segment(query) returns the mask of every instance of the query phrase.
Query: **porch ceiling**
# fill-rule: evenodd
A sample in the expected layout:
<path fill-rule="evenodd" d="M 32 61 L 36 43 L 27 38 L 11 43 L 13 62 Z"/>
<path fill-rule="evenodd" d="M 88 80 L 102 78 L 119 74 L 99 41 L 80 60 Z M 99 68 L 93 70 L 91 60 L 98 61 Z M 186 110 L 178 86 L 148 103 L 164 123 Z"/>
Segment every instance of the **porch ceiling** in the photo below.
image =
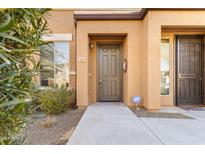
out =
<path fill-rule="evenodd" d="M 89 38 L 92 40 L 117 40 L 115 39 L 119 40 L 123 40 L 126 35 L 127 34 L 123 34 L 111 35 L 95 35 L 91 34 L 93 35 L 89 35 Z"/>

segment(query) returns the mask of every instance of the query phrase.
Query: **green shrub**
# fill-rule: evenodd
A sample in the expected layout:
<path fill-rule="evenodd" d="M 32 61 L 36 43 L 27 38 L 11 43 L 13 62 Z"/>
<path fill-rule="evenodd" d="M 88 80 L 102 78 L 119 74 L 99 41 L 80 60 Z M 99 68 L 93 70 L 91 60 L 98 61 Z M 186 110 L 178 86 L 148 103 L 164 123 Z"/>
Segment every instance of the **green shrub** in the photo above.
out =
<path fill-rule="evenodd" d="M 30 90 L 30 94 L 32 98 L 32 102 L 31 103 L 33 107 L 34 111 L 35 112 L 40 111 L 40 95 L 43 90 L 44 89 L 40 89 L 38 85 L 34 85 L 31 91 Z"/>
<path fill-rule="evenodd" d="M 47 23 L 46 16 L 49 9 L 19 9 L 15 9 L 0 9 L 0 144 L 21 144 L 18 139 L 16 139 L 17 136 L 26 123 L 29 115 L 32 112 L 31 107 L 31 98 L 30 89 L 32 89 L 33 84 L 33 80 L 38 73 L 40 66 L 38 61 L 34 57 L 39 55 L 39 47 L 45 43 L 41 36 L 47 34 Z"/>
<path fill-rule="evenodd" d="M 59 87 L 56 85 L 52 87 L 51 87 L 48 89 L 41 92 L 40 91 L 39 99 L 40 103 L 40 107 L 42 111 L 48 114 L 59 114 L 65 111 L 68 105 L 69 99 L 71 95 L 72 92 L 64 85 L 63 85 Z"/>

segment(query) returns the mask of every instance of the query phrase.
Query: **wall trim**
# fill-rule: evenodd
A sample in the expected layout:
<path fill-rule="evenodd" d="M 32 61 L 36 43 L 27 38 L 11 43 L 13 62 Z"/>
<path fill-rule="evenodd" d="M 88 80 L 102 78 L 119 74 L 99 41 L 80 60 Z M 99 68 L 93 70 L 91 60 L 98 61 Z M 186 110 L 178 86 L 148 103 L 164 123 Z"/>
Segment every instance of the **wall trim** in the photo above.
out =
<path fill-rule="evenodd" d="M 76 72 L 75 71 L 71 71 L 70 70 L 69 75 L 76 75 Z"/>
<path fill-rule="evenodd" d="M 42 37 L 44 41 L 72 41 L 72 34 L 68 33 L 70 34 L 49 34 L 45 35 Z"/>

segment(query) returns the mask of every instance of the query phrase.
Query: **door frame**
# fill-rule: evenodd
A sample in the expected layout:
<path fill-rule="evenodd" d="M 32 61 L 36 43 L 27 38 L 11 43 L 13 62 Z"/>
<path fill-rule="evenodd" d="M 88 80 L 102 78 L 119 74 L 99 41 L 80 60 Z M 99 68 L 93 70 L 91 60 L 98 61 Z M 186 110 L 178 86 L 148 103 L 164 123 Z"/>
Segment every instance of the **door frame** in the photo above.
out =
<path fill-rule="evenodd" d="M 99 83 L 98 79 L 99 81 L 100 65 L 99 61 L 100 57 L 100 45 L 119 45 L 120 49 L 120 61 L 121 67 L 123 67 L 123 44 L 120 40 L 120 42 L 111 42 L 107 41 L 109 42 L 96 42 L 96 62 L 97 60 L 96 65 L 96 98 L 97 102 L 103 102 L 101 101 L 100 100 L 100 88 Z M 123 68 L 122 68 L 120 74 L 120 101 L 121 103 L 123 100 Z"/>
<path fill-rule="evenodd" d="M 205 56 L 204 58 L 205 54 L 204 52 L 205 50 L 205 45 L 204 47 L 205 41 L 205 35 L 203 34 L 175 34 L 174 37 L 175 54 L 174 59 L 175 59 L 174 62 L 174 85 L 175 89 L 174 87 L 175 104 L 176 106 L 180 106 L 180 103 L 178 101 L 178 86 L 177 77 L 178 73 L 177 75 L 178 67 L 178 49 L 179 45 L 178 41 L 178 37 L 183 36 L 190 36 L 201 37 L 202 49 L 202 58 L 203 56 L 202 65 L 202 69 L 201 67 L 202 73 L 202 95 L 203 93 L 202 97 L 202 101 L 201 104 L 196 104 L 196 106 L 203 105 L 204 105 L 204 80 L 205 74 L 203 73 L 205 73 L 204 69 L 205 63 Z M 185 104 L 184 104 L 181 106 L 185 106 Z M 193 106 L 195 106 L 194 103 Z"/>

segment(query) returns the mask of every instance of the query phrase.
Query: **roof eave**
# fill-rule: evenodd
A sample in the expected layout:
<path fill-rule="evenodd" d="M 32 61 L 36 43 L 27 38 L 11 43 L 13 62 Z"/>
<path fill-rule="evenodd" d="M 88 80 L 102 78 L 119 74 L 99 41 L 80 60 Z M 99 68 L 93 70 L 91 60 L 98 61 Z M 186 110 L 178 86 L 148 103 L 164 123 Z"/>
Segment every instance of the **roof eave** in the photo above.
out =
<path fill-rule="evenodd" d="M 138 13 L 133 13 L 131 14 L 74 14 L 74 18 L 77 20 L 141 20 L 141 15 Z"/>
<path fill-rule="evenodd" d="M 74 19 L 77 20 L 143 20 L 146 15 L 147 14 L 149 10 L 153 10 L 168 11 L 172 10 L 173 11 L 183 11 L 187 10 L 192 11 L 198 11 L 205 10 L 205 8 L 142 8 L 140 12 L 131 13 L 117 14 L 86 14 L 74 14 Z"/>
<path fill-rule="evenodd" d="M 148 9 L 143 8 L 140 12 L 130 13 L 112 14 L 114 13 L 110 14 L 79 14 L 81 13 L 77 14 L 74 14 L 74 19 L 77 20 L 142 20 L 145 16 L 148 11 Z"/>

